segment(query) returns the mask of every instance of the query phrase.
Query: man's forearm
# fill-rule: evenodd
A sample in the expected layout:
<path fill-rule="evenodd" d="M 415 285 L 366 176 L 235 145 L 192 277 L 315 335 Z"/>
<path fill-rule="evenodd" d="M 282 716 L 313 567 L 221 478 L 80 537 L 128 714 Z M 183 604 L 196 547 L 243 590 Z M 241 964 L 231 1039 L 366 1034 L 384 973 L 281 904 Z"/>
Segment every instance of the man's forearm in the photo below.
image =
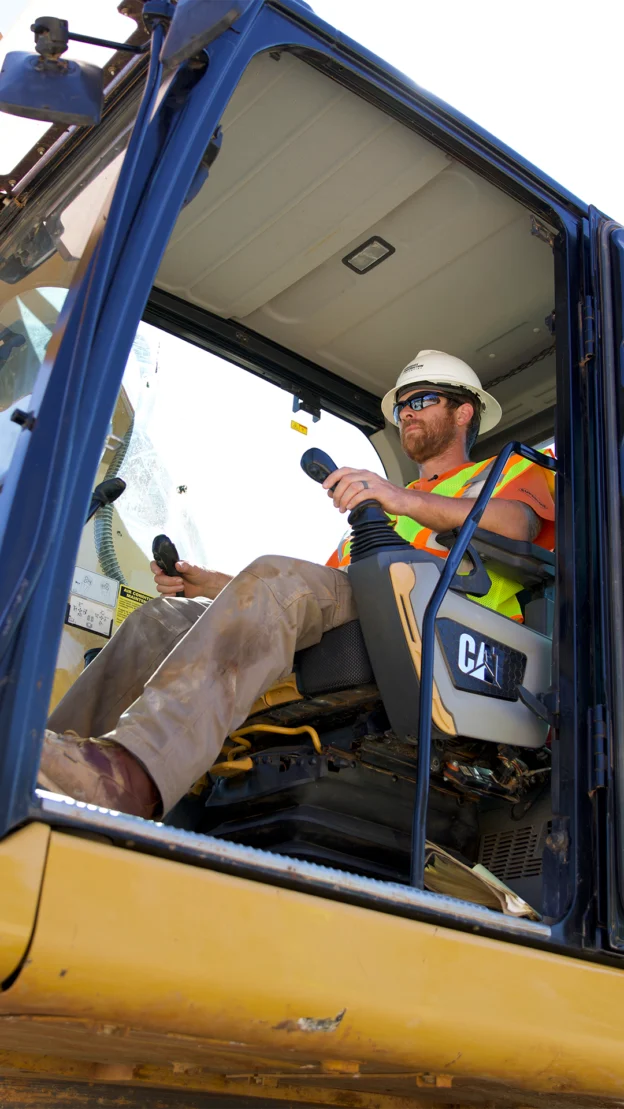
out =
<path fill-rule="evenodd" d="M 430 493 L 406 489 L 406 510 L 404 514 L 435 533 L 443 532 L 462 525 L 475 502 L 474 498 L 452 498 Z M 522 502 L 493 498 L 489 503 L 480 521 L 481 527 L 511 539 L 527 541 L 535 538 L 531 533 L 531 523 L 527 507 Z"/>
<path fill-rule="evenodd" d="M 228 584 L 233 580 L 233 576 L 214 571 L 209 571 L 209 579 L 202 594 L 209 599 L 214 600 L 222 590 Z"/>

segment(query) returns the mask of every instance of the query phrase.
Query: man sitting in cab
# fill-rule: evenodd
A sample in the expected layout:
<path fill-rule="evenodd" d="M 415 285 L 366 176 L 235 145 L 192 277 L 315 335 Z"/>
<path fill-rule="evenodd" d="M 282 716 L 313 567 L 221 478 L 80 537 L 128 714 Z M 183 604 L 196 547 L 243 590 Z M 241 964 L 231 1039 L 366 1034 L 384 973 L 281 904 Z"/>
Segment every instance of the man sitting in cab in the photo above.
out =
<path fill-rule="evenodd" d="M 133 613 L 75 683 L 51 715 L 42 750 L 38 783 L 53 792 L 149 819 L 166 814 L 215 761 L 227 736 L 245 721 L 254 702 L 269 686 L 291 673 L 295 651 L 317 644 L 325 632 L 357 617 L 348 575 L 342 572 L 349 562 L 348 537 L 324 566 L 274 554 L 258 558 L 234 578 L 178 561 L 179 578 L 167 577 L 152 563 L 157 591 L 162 594 Z M 348 513 L 365 500 L 375 499 L 393 519 L 396 531 L 413 545 L 445 558 L 448 552 L 436 542 L 435 535 L 462 525 L 488 473 L 491 462 L 470 463 L 469 454 L 479 433 L 492 429 L 502 417 L 499 403 L 483 389 L 476 374 L 462 360 L 439 351 L 424 350 L 409 363 L 382 402 L 383 415 L 399 427 L 403 451 L 420 467 L 419 479 L 402 488 L 367 470 L 338 469 L 323 484 L 339 513 Z M 531 541 L 551 550 L 554 542 L 554 507 L 550 474 L 518 456 L 511 457 L 482 518 L 482 527 L 512 540 Z M 515 582 L 491 573 L 492 587 L 480 603 L 512 619 L 522 620 Z"/>

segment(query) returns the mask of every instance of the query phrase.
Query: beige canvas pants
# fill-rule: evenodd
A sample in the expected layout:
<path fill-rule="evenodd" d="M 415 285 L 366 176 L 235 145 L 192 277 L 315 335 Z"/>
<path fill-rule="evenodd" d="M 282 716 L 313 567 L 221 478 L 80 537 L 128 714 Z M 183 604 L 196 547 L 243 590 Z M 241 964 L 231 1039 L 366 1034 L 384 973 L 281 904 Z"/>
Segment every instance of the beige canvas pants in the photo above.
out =
<path fill-rule="evenodd" d="M 47 725 L 57 733 L 72 729 L 81 736 L 113 739 L 137 757 L 152 777 L 160 793 L 165 814 L 216 759 L 228 734 L 244 722 L 255 699 L 273 683 L 291 672 L 295 650 L 316 644 L 325 632 L 357 616 L 347 573 L 308 562 L 279 556 L 268 556 L 257 559 L 233 580 L 212 603 L 203 599 L 163 598 L 151 600 L 127 618 L 101 652 L 84 671 L 53 712 Z"/>

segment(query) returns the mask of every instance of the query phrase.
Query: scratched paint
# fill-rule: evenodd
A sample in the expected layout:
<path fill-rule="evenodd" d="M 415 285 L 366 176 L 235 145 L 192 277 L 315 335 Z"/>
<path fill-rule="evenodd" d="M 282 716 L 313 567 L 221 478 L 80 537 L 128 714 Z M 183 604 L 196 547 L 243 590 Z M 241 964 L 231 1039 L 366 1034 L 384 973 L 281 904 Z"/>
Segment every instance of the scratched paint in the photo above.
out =
<path fill-rule="evenodd" d="M 330 1033 L 336 1031 L 344 1017 L 346 1013 L 346 1007 L 334 1017 L 323 1018 L 301 1017 L 295 1020 L 286 1020 L 281 1022 L 274 1026 L 275 1030 L 294 1032 L 300 1031 L 305 1032 L 313 1032 Z"/>

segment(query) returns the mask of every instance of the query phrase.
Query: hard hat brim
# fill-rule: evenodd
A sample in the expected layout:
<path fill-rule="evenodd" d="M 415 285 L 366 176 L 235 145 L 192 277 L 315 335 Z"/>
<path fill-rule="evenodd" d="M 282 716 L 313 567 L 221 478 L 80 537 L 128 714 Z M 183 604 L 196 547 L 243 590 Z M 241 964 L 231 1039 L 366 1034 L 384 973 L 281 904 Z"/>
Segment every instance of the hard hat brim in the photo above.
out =
<path fill-rule="evenodd" d="M 502 409 L 495 397 L 481 388 L 474 386 L 459 385 L 456 379 L 450 378 L 446 381 L 436 375 L 437 381 L 431 380 L 431 385 L 435 384 L 443 393 L 445 384 L 451 389 L 455 389 L 459 387 L 467 392 L 475 394 L 481 402 L 482 408 L 479 436 L 493 429 L 500 421 L 502 417 Z M 397 389 L 396 385 L 386 393 L 381 402 L 382 412 L 388 423 L 398 426 L 393 416 L 393 411 Z M 409 388 L 410 382 L 405 382 L 400 385 L 401 390 Z M 416 380 L 413 384 L 415 391 L 419 386 Z"/>

